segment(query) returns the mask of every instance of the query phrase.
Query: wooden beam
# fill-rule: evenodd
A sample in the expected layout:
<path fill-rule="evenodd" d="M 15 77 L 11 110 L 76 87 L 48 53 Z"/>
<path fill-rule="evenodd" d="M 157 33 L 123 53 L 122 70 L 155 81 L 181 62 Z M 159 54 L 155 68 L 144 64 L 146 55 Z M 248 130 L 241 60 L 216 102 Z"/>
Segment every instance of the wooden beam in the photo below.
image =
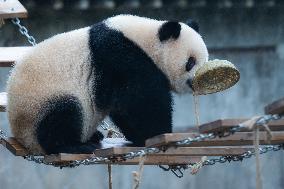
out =
<path fill-rule="evenodd" d="M 216 146 L 237 146 L 248 145 L 252 145 L 254 137 L 252 132 L 238 132 L 233 135 L 228 137 L 222 138 L 217 138 L 209 140 L 201 141 L 197 143 L 193 143 L 189 145 L 184 145 L 187 146 L 193 147 Z M 193 138 L 199 134 L 196 133 L 169 133 L 171 134 L 167 134 L 159 135 L 157 136 L 147 140 L 146 142 L 146 146 L 154 146 L 169 145 L 181 140 L 188 138 Z M 267 141 L 266 142 L 267 137 L 267 133 L 265 132 L 260 132 L 260 144 L 264 145 L 266 144 L 280 144 L 284 143 L 284 132 L 278 131 L 276 132 L 272 132 L 272 136 L 271 143 Z"/>
<path fill-rule="evenodd" d="M 28 15 L 27 11 L 23 5 L 17 0 L 0 0 L 0 19 L 6 19 L 19 17 L 17 18 L 26 18 Z"/>
<path fill-rule="evenodd" d="M 172 147 L 168 149 L 164 152 L 160 152 L 155 154 L 151 154 L 148 156 L 217 156 L 234 155 L 238 155 L 243 153 L 249 150 L 253 150 L 253 148 L 251 147 L 241 147 L 237 146 L 231 147 L 225 146 L 222 146 L 218 147 L 182 147 L 176 148 Z M 95 151 L 96 156 L 108 157 L 126 154 L 126 153 L 130 152 L 134 152 L 142 149 L 144 148 L 130 147 L 117 147 L 115 148 L 99 149 Z"/>
<path fill-rule="evenodd" d="M 162 155 L 158 155 L 156 156 L 146 157 L 145 164 L 148 165 L 163 165 L 168 164 L 166 165 L 186 164 L 190 163 L 199 162 L 201 159 L 201 157 L 195 156 L 180 156 L 168 155 L 170 156 Z M 61 154 L 45 155 L 44 158 L 45 162 L 52 162 L 59 166 L 62 165 L 62 166 L 66 165 L 72 161 L 78 160 L 82 160 L 88 158 L 90 158 L 94 156 L 94 154 L 73 154 L 59 153 Z M 24 156 L 29 155 L 27 150 L 15 139 L 15 138 L 11 137 L 10 138 L 1 140 L 1 144 L 5 147 L 13 154 L 16 156 Z M 112 164 L 125 165 L 135 165 L 139 163 L 139 158 L 135 158 L 130 160 L 112 163 Z"/>
<path fill-rule="evenodd" d="M 191 157 L 187 156 L 147 156 L 145 159 L 145 165 L 176 165 L 193 163 L 201 161 L 201 157 L 195 156 Z M 94 156 L 93 154 L 65 154 L 61 153 L 61 154 L 45 156 L 45 162 L 49 163 L 50 162 L 54 163 L 57 165 L 67 165 L 71 162 L 75 160 L 82 160 L 88 158 L 90 158 Z M 123 161 L 117 162 L 113 162 L 110 164 L 121 165 L 135 165 L 139 164 L 139 157 L 137 158 L 131 159 Z M 101 163 L 104 164 L 106 163 Z"/>
<path fill-rule="evenodd" d="M 270 104 L 265 107 L 265 113 L 268 114 L 284 114 L 284 98 L 277 100 Z"/>
<path fill-rule="evenodd" d="M 249 119 L 220 119 L 218 120 L 200 125 L 199 128 L 200 133 L 215 133 L 228 131 L 231 128 Z M 284 120 L 275 120 L 277 121 L 272 121 L 268 124 L 271 131 L 284 131 Z M 243 132 L 248 132 L 249 130 L 244 128 L 239 131 Z M 261 131 L 265 130 L 263 129 L 265 128 L 260 128 Z"/>
<path fill-rule="evenodd" d="M 28 151 L 14 138 L 10 137 L 11 138 L 3 139 L 1 140 L 1 144 L 6 148 L 13 154 L 16 156 L 23 156 L 28 155 Z"/>
<path fill-rule="evenodd" d="M 12 67 L 12 66 L 15 62 L 15 61 L 21 57 L 31 49 L 33 47 L 0 47 L 0 67 Z M 0 1 L 1 3 L 1 0 Z"/>

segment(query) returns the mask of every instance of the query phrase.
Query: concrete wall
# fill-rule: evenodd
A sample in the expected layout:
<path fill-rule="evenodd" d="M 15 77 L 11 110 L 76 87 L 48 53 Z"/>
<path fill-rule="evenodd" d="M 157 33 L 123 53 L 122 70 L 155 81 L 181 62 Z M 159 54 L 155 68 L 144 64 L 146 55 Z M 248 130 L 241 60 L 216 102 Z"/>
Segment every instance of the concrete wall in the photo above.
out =
<path fill-rule="evenodd" d="M 221 118 L 232 118 L 247 117 L 262 114 L 264 105 L 284 95 L 284 87 L 282 87 L 284 80 L 283 46 L 284 42 L 284 7 L 270 7 L 246 8 L 242 7 L 222 8 L 213 7 L 189 8 L 184 9 L 169 7 L 158 9 L 143 8 L 139 9 L 125 9 L 105 10 L 95 9 L 84 11 L 76 11 L 72 10 L 56 11 L 41 8 L 30 11 L 30 18 L 23 22 L 39 42 L 55 34 L 85 26 L 112 15 L 120 13 L 131 13 L 155 18 L 185 20 L 190 17 L 199 21 L 202 35 L 210 50 L 210 58 L 226 59 L 232 61 L 239 69 L 241 73 L 241 80 L 236 86 L 224 92 L 200 97 L 200 115 L 202 123 Z M 107 188 L 107 166 L 83 166 L 72 169 L 60 169 L 36 164 L 26 161 L 19 157 L 15 157 L 1 147 L 0 154 L 0 182 L 1 188 L 93 188 Z M 197 175 L 191 176 L 187 170 L 183 179 L 179 179 L 169 172 L 164 172 L 156 166 L 147 166 L 144 171 L 141 188 L 196 188 L 200 189 L 213 188 L 226 189 L 249 188 L 255 188 L 255 162 L 253 158 L 239 163 L 222 164 L 203 168 Z M 261 156 L 262 170 L 264 188 L 270 188 L 279 189 L 284 188 L 284 173 L 283 152 L 276 152 Z M 174 129 L 179 130 L 194 124 L 192 96 L 188 95 L 181 96 L 175 95 Z M 115 166 L 113 170 L 113 182 L 114 188 L 131 188 L 132 182 L 131 171 L 137 170 L 137 166 Z M 26 45 L 25 39 L 18 33 L 16 28 L 8 22 L 0 31 L 0 46 L 15 46 Z M 0 90 L 4 90 L 6 80 L 9 69 L 0 68 Z M 9 131 L 5 113 L 1 113 L 1 127 Z"/>

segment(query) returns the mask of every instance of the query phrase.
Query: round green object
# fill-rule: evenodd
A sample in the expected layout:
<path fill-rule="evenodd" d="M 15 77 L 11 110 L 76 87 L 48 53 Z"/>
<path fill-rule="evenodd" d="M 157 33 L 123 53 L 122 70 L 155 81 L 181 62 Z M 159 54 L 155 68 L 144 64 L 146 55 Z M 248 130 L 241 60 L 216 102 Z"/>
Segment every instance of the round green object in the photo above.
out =
<path fill-rule="evenodd" d="M 226 60 L 220 60 L 216 59 L 216 60 L 209 61 L 207 62 L 196 71 L 192 84 L 193 84 L 193 88 L 195 93 L 199 95 L 204 95 L 218 92 L 229 88 L 236 84 L 239 80 L 240 78 L 240 74 L 236 67 L 230 62 Z"/>

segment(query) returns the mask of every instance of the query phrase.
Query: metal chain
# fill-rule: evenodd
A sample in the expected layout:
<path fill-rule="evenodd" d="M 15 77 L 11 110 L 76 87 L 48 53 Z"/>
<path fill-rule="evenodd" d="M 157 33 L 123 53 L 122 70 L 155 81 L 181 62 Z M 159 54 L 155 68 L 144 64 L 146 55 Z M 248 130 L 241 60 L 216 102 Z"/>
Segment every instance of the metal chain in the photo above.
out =
<path fill-rule="evenodd" d="M 207 160 L 204 163 L 203 161 L 203 165 L 215 165 L 217 163 L 224 163 L 229 162 L 229 163 L 233 161 L 243 161 L 245 159 L 252 158 L 250 157 L 255 156 L 255 152 L 253 149 L 252 151 L 248 151 L 240 155 L 228 156 L 222 156 L 218 158 L 214 158 Z M 268 152 L 274 151 L 278 151 L 282 149 L 284 149 L 284 145 L 282 144 L 278 144 L 280 145 L 269 145 L 262 147 L 259 148 L 260 154 L 264 154 Z"/>
<path fill-rule="evenodd" d="M 29 32 L 28 30 L 25 26 L 21 25 L 20 19 L 18 18 L 14 18 L 10 21 L 19 28 L 19 32 L 26 37 L 29 43 L 33 46 L 37 45 L 36 44 L 36 41 L 34 37 L 30 35 L 29 36 Z M 110 129 L 114 132 L 115 136 L 123 136 L 123 134 L 122 134 L 118 131 L 114 129 L 110 126 L 109 125 L 104 119 L 100 125 L 102 129 L 109 131 Z"/>
<path fill-rule="evenodd" d="M 0 142 L 2 138 L 3 139 L 7 138 L 7 136 L 4 131 L 3 132 L 0 128 Z"/>
<path fill-rule="evenodd" d="M 234 155 L 222 156 L 218 158 L 212 158 L 208 160 L 205 160 L 202 164 L 202 166 L 214 165 L 217 163 L 221 163 L 221 164 L 225 163 L 229 163 L 233 162 L 242 161 L 245 159 L 252 158 L 250 157 L 255 156 L 255 151 L 247 151 L 240 155 Z M 183 172 L 188 169 L 197 164 L 198 163 L 189 163 L 191 164 L 183 165 L 170 165 L 167 167 L 159 165 L 160 168 L 165 171 L 170 171 L 176 176 L 179 178 L 182 178 L 184 174 Z M 270 145 L 262 147 L 259 148 L 260 154 L 264 154 L 268 152 L 275 151 L 283 150 L 284 148 L 284 144 L 280 144 L 278 145 Z"/>
<path fill-rule="evenodd" d="M 128 159 L 134 159 L 134 158 L 157 153 L 161 152 L 161 148 L 165 152 L 169 146 L 163 146 L 159 148 L 145 148 L 141 150 L 127 153 L 122 155 L 109 157 L 94 157 L 82 160 L 75 160 L 68 164 L 62 165 L 57 165 L 56 163 L 48 162 L 44 161 L 44 156 L 36 156 L 30 155 L 24 156 L 25 159 L 39 164 L 52 165 L 58 167 L 73 167 L 81 165 L 91 165 L 96 164 L 113 162 L 124 161 Z M 217 137 L 227 137 L 241 130 L 244 126 L 240 124 L 236 126 L 231 128 L 227 132 L 217 133 L 200 134 L 192 138 L 188 138 L 171 144 L 171 146 L 180 146 L 189 145 L 195 142 L 203 141 L 207 139 L 209 140 L 213 139 Z M 250 158 L 255 155 L 255 151 L 248 151 L 240 155 L 228 156 L 222 156 L 218 158 L 214 158 L 207 160 L 203 162 L 203 166 L 208 165 L 214 165 L 217 163 L 223 163 L 235 161 L 241 161 L 244 159 Z M 166 171 L 171 171 L 179 178 L 183 177 L 183 173 L 182 171 L 187 169 L 196 164 L 197 163 L 191 163 L 187 165 L 171 165 L 167 168 L 163 166 L 158 166 Z M 26 37 L 29 43 L 34 46 L 36 45 L 36 41 L 34 37 L 30 35 L 26 27 L 22 26 L 18 17 L 11 20 L 13 24 L 19 27 L 19 32 Z M 277 120 L 281 118 L 279 115 L 263 115 L 255 124 L 259 126 L 266 124 L 272 120 Z M 283 143 L 278 145 L 270 145 L 259 148 L 261 154 L 263 154 L 272 151 L 278 151 L 284 148 Z M 109 130 L 109 126 L 104 120 L 101 126 L 104 130 Z M 7 138 L 7 135 L 0 129 L 0 140 Z M 107 127 L 104 126 L 106 123 Z"/>
<path fill-rule="evenodd" d="M 20 33 L 25 36 L 30 44 L 34 46 L 36 45 L 36 41 L 34 37 L 30 35 L 29 36 L 29 32 L 28 30 L 25 26 L 21 25 L 20 20 L 19 18 L 14 18 L 11 20 L 14 25 L 18 26 L 19 30 Z"/>
<path fill-rule="evenodd" d="M 235 126 L 229 129 L 228 131 L 220 133 L 216 133 L 200 134 L 196 136 L 193 138 L 188 138 L 174 143 L 175 146 L 180 146 L 189 145 L 195 142 L 198 142 L 203 141 L 207 139 L 213 139 L 217 137 L 227 137 L 234 134 L 234 133 L 239 131 L 245 127 L 241 124 Z M 256 125 L 260 126 L 264 125 L 273 120 L 277 120 L 281 118 L 282 117 L 276 114 L 274 115 L 265 115 L 261 117 L 257 120 Z"/>
<path fill-rule="evenodd" d="M 32 155 L 24 156 L 25 160 L 32 161 L 39 164 L 52 165 L 56 167 L 73 167 L 81 165 L 90 165 L 104 163 L 125 161 L 129 159 L 133 159 L 137 157 L 146 156 L 146 155 L 158 153 L 162 151 L 166 151 L 169 146 L 162 146 L 158 148 L 147 147 L 141 150 L 130 152 L 120 155 L 108 157 L 100 157 L 94 156 L 94 157 L 82 160 L 76 160 L 64 165 L 58 165 L 55 163 L 49 162 L 51 163 L 45 161 L 43 156 L 34 156 Z M 226 137 L 231 135 L 240 130 L 244 127 L 240 124 L 234 127 L 229 130 L 227 134 L 217 135 L 212 133 L 206 134 L 201 134 L 193 138 L 188 138 L 177 142 L 171 145 L 174 146 L 180 146 L 189 145 L 194 142 L 198 142 L 207 139 L 212 139 L 218 137 L 216 136 L 222 137 Z M 240 155 L 228 156 L 222 156 L 218 158 L 214 158 L 207 160 L 203 162 L 203 166 L 208 165 L 214 165 L 217 163 L 222 163 L 234 161 L 241 161 L 245 159 L 249 158 L 255 155 L 255 151 L 248 151 Z M 172 165 L 167 168 L 160 166 L 163 170 L 172 171 L 177 177 L 182 178 L 183 174 L 182 170 L 185 170 L 196 164 L 197 163 L 193 163 L 186 165 L 176 165 L 172 166 Z M 278 145 L 270 145 L 259 148 L 261 154 L 263 154 L 272 151 L 278 151 L 284 148 L 283 143 Z M 278 115 L 265 115 L 260 118 L 256 123 L 258 125 L 266 124 L 272 120 L 276 120 L 282 118 Z M 5 133 L 0 130 L 0 139 L 6 137 Z"/>

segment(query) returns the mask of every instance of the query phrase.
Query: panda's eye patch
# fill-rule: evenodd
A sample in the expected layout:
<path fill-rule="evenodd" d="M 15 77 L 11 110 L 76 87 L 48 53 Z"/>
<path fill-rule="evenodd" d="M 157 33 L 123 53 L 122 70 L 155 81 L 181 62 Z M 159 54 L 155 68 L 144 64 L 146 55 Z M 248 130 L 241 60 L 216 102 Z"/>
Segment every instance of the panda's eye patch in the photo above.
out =
<path fill-rule="evenodd" d="M 188 62 L 186 64 L 186 71 L 188 71 L 188 72 L 195 66 L 196 62 L 196 61 L 194 57 L 190 57 L 188 60 Z"/>

